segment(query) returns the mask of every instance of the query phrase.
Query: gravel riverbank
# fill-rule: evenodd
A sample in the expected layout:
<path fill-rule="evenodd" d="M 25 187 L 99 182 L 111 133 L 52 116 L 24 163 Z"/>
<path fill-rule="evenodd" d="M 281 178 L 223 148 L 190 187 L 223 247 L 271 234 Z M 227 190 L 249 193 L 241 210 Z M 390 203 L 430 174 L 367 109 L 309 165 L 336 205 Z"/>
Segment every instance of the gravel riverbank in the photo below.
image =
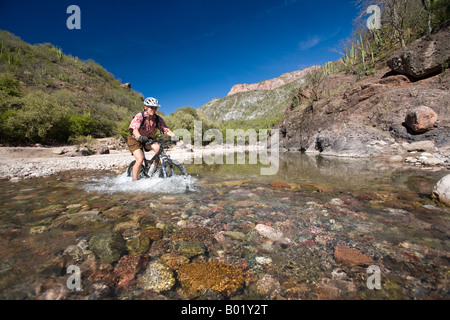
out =
<path fill-rule="evenodd" d="M 74 152 L 68 147 L 51 148 L 37 147 L 25 147 L 21 148 L 11 147 L 0 147 L 0 179 L 7 179 L 13 182 L 28 178 L 48 176 L 62 171 L 73 170 L 101 170 L 114 171 L 118 173 L 124 172 L 125 169 L 134 158 L 127 149 L 113 150 L 109 150 L 109 154 L 97 154 L 86 156 L 67 156 Z M 211 147 L 198 149 L 184 146 L 185 147 L 175 147 L 167 152 L 173 159 L 182 163 L 195 157 L 200 157 L 205 154 L 209 154 L 217 152 L 242 152 L 249 149 L 242 147 L 230 147 L 224 146 L 219 149 Z M 147 158 L 151 157 L 154 153 L 148 153 Z M 66 149 L 64 153 L 60 153 L 61 149 Z"/>
<path fill-rule="evenodd" d="M 25 178 L 29 178 L 46 176 L 57 173 L 62 171 L 83 169 L 88 170 L 92 169 L 97 170 L 121 170 L 130 163 L 133 159 L 129 152 L 123 151 L 112 154 L 70 157 L 60 156 L 51 156 L 37 157 L 31 152 L 31 157 L 20 157 L 4 158 L 0 159 L 0 178 L 13 181 Z"/>
<path fill-rule="evenodd" d="M 7 179 L 13 182 L 28 178 L 48 176 L 62 171 L 73 170 L 99 170 L 114 171 L 118 173 L 122 173 L 134 158 L 127 149 L 120 148 L 108 150 L 108 154 L 97 154 L 86 156 L 81 156 L 80 153 L 75 154 L 72 146 L 54 148 L 46 147 L 0 147 L 0 179 Z M 450 169 L 450 153 L 447 149 L 431 153 L 427 152 L 407 151 L 402 155 L 396 155 L 389 157 L 379 158 L 379 161 L 395 162 L 413 166 L 420 166 L 427 170 Z M 215 154 L 223 154 L 250 151 L 258 152 L 261 148 L 261 146 L 250 147 L 225 145 L 221 146 L 209 146 L 198 148 L 189 145 L 185 146 L 175 146 L 167 152 L 172 158 L 182 163 L 192 163 L 194 158 Z M 147 158 L 151 157 L 154 154 L 150 153 Z"/>

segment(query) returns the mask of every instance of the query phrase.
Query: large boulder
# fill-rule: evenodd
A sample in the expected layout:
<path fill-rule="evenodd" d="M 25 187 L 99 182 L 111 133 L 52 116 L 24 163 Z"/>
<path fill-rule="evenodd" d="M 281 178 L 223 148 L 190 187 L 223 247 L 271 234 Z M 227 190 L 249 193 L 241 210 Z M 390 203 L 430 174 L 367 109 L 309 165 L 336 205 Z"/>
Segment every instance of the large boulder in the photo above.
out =
<path fill-rule="evenodd" d="M 426 77 L 442 71 L 442 66 L 450 60 L 450 41 L 448 41 L 450 33 L 450 24 L 448 23 L 438 30 L 415 41 L 400 50 L 388 60 L 387 65 L 393 70 L 399 73 L 418 79 Z"/>
<path fill-rule="evenodd" d="M 433 189 L 433 198 L 448 206 L 450 206 L 450 174 L 444 177 L 438 181 L 438 182 Z"/>
<path fill-rule="evenodd" d="M 420 106 L 415 108 L 408 113 L 405 119 L 405 123 L 407 127 L 408 127 L 417 133 L 422 133 L 431 130 L 435 125 L 438 118 L 436 113 L 430 108 L 426 106 Z"/>

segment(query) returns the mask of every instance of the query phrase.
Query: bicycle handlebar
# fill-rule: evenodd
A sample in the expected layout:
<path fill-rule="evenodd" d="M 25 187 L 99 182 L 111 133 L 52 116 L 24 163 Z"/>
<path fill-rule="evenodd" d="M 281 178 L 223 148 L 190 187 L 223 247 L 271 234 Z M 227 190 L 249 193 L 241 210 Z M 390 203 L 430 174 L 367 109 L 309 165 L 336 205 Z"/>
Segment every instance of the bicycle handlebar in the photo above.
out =
<path fill-rule="evenodd" d="M 141 144 L 142 148 L 146 145 L 150 145 L 154 143 L 159 143 L 162 147 L 166 145 L 170 142 L 172 142 L 172 140 L 170 139 L 149 139 L 147 143 L 144 145 L 145 144 Z"/>

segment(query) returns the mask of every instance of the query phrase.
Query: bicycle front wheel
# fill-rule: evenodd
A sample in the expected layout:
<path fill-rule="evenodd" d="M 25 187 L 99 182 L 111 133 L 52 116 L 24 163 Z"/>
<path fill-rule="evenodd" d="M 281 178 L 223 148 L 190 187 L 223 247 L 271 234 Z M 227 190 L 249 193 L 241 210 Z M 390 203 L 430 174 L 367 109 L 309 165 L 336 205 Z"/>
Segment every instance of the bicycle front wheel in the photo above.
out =
<path fill-rule="evenodd" d="M 182 176 L 186 176 L 187 174 L 185 169 L 183 165 L 177 161 L 175 160 L 169 160 L 165 162 L 165 168 L 167 176 L 167 177 Z M 162 176 L 162 171 L 161 174 Z"/>

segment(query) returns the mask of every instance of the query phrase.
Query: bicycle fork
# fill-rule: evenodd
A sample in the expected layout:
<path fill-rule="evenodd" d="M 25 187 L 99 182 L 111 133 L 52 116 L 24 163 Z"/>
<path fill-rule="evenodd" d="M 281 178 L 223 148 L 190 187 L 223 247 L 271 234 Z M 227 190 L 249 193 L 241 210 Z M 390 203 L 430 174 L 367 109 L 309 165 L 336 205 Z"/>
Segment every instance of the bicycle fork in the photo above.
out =
<path fill-rule="evenodd" d="M 167 173 L 165 167 L 165 159 L 161 158 L 160 159 L 161 169 L 163 174 L 163 178 L 167 178 Z"/>

